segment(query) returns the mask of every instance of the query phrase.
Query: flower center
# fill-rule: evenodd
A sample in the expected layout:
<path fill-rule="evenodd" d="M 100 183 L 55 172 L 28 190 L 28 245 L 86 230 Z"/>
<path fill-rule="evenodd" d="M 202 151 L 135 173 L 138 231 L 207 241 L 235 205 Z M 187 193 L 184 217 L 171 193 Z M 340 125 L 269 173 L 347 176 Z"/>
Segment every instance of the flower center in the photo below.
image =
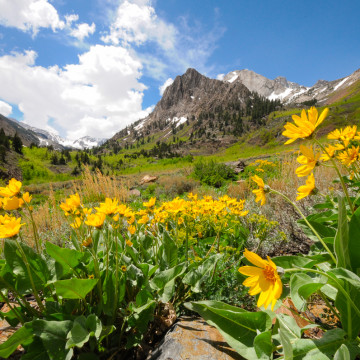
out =
<path fill-rule="evenodd" d="M 267 280 L 272 282 L 273 283 L 274 283 L 276 279 L 276 275 L 275 274 L 276 270 L 272 267 L 269 265 L 265 265 L 267 266 L 263 269 L 263 273 L 266 279 Z"/>

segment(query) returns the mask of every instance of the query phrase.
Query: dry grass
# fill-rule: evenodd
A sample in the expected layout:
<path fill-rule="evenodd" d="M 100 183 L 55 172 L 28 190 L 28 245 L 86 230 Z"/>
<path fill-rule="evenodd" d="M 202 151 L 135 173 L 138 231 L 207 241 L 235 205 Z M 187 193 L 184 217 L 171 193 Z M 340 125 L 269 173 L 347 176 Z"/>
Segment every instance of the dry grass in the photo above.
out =
<path fill-rule="evenodd" d="M 124 184 L 124 182 L 113 177 L 103 175 L 97 168 L 95 174 L 91 173 L 89 167 L 85 167 L 82 178 L 82 182 L 73 182 L 74 191 L 79 193 L 80 196 L 83 200 L 83 202 L 96 202 L 103 201 L 105 197 L 116 198 L 120 201 L 123 202 L 127 201 L 128 197 L 128 190 L 129 186 Z"/>

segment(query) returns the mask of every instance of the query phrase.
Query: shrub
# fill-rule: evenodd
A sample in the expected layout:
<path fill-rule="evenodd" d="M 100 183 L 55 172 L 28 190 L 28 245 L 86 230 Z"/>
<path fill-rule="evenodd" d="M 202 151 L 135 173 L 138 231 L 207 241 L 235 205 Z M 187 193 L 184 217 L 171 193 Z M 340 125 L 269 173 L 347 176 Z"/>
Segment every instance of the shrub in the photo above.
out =
<path fill-rule="evenodd" d="M 228 180 L 236 180 L 236 175 L 233 169 L 229 166 L 225 164 L 218 163 L 213 160 L 206 161 L 206 160 L 201 159 L 194 165 L 193 176 L 194 178 L 200 180 L 202 184 L 206 184 L 218 188 L 222 186 Z"/>

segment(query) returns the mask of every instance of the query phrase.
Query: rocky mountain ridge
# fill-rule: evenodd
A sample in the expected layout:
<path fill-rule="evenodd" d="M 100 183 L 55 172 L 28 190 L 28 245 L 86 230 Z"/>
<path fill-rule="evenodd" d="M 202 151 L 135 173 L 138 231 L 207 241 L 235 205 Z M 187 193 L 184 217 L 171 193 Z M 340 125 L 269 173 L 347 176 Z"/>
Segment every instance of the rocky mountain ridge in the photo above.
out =
<path fill-rule="evenodd" d="M 280 76 L 272 80 L 269 79 L 248 69 L 236 70 L 229 73 L 224 76 L 222 80 L 230 83 L 239 82 L 243 84 L 251 91 L 255 91 L 260 95 L 272 100 L 277 99 L 281 100 L 285 105 L 298 104 L 316 99 L 318 104 L 323 105 L 330 104 L 332 100 L 334 92 L 345 89 L 360 79 L 360 68 L 347 77 L 331 81 L 323 80 L 318 80 L 312 87 L 308 87 L 289 81 L 284 77 Z"/>

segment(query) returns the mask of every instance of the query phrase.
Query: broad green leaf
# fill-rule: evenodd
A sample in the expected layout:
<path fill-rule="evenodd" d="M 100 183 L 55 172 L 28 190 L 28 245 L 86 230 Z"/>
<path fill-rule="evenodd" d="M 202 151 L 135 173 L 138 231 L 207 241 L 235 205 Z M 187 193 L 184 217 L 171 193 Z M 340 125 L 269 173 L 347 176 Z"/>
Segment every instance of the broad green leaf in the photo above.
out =
<path fill-rule="evenodd" d="M 68 333 L 72 327 L 73 322 L 68 320 L 64 321 L 55 321 L 35 320 L 25 325 L 35 335 L 41 339 L 43 344 L 47 351 L 48 355 L 50 359 L 59 360 L 70 360 L 73 354 L 73 350 L 65 348 Z"/>
<path fill-rule="evenodd" d="M 38 337 L 34 337 L 34 339 L 31 344 L 27 347 L 26 348 L 26 352 L 25 354 L 21 356 L 21 360 L 49 360 L 49 357 L 45 348 L 43 345 L 42 341 Z"/>
<path fill-rule="evenodd" d="M 306 300 L 313 294 L 322 288 L 325 284 L 320 282 L 312 282 L 314 283 L 310 283 L 302 285 L 298 290 L 300 296 Z"/>
<path fill-rule="evenodd" d="M 164 230 L 163 237 L 163 259 L 165 263 L 167 268 L 171 268 L 178 264 L 178 250 L 176 245 L 174 241 L 170 236 L 166 230 Z"/>
<path fill-rule="evenodd" d="M 4 246 L 4 254 L 7 264 L 11 268 L 16 280 L 15 287 L 21 294 L 25 294 L 33 292 L 28 270 L 19 249 L 14 241 L 10 240 L 6 240 Z M 20 242 L 20 246 L 26 257 L 34 284 L 37 290 L 42 290 L 50 277 L 50 274 L 45 261 L 42 256 L 36 253 L 28 246 Z"/>
<path fill-rule="evenodd" d="M 349 227 L 347 217 L 347 212 L 344 198 L 339 196 L 338 199 L 338 227 L 334 241 L 334 249 L 337 261 L 337 267 L 341 267 L 349 269 L 350 268 L 349 245 Z"/>
<path fill-rule="evenodd" d="M 55 287 L 56 293 L 57 295 L 67 299 L 85 299 L 85 296 L 94 288 L 98 281 L 98 279 L 81 279 L 73 278 L 66 280 L 60 280 L 53 283 Z"/>
<path fill-rule="evenodd" d="M 297 339 L 301 338 L 301 329 L 297 324 L 294 318 L 290 316 L 283 314 L 277 314 L 277 319 L 279 323 L 280 329 L 285 333 L 290 340 Z"/>
<path fill-rule="evenodd" d="M 319 222 L 311 220 L 309 220 L 309 222 L 313 228 L 317 231 L 321 238 L 330 237 L 334 237 L 336 233 L 335 229 L 329 226 L 327 226 Z M 317 243 L 319 243 L 319 241 L 317 237 L 303 220 L 298 221 L 298 222 L 306 235 L 312 240 Z"/>
<path fill-rule="evenodd" d="M 342 344 L 336 352 L 334 358 L 334 360 L 351 360 L 350 355 L 350 353 L 348 347 L 344 344 Z"/>
<path fill-rule="evenodd" d="M 157 272 L 150 282 L 150 286 L 155 290 L 160 290 L 164 289 L 165 285 L 172 280 L 179 276 L 185 272 L 185 263 L 181 263 L 170 269 L 162 271 Z"/>
<path fill-rule="evenodd" d="M 102 304 L 103 302 L 103 310 L 106 315 L 112 316 L 115 310 L 116 311 L 117 310 L 117 306 L 115 306 L 115 288 L 118 284 L 116 281 L 115 277 L 115 273 L 110 272 L 106 277 L 102 287 L 103 291 Z"/>
<path fill-rule="evenodd" d="M 0 346 L 0 357 L 5 359 L 9 357 L 17 348 L 17 347 L 33 337 L 33 336 L 32 332 L 25 327 L 21 327 L 21 328 L 17 330 L 14 334 L 3 343 Z"/>
<path fill-rule="evenodd" d="M 258 359 L 265 360 L 271 359 L 273 357 L 271 357 L 273 350 L 272 336 L 271 331 L 266 331 L 257 335 L 254 340 L 254 348 Z"/>
<path fill-rule="evenodd" d="M 62 248 L 50 242 L 46 242 L 46 250 L 49 256 L 53 258 L 64 268 L 64 272 L 69 272 L 69 270 L 76 271 L 75 268 L 80 264 L 84 254 L 79 251 L 72 249 L 66 248 Z"/>
<path fill-rule="evenodd" d="M 311 283 L 313 280 L 310 276 L 304 273 L 296 273 L 291 276 L 290 283 L 290 287 L 291 299 L 298 310 L 303 311 L 305 307 L 306 303 L 306 301 L 302 298 L 298 292 L 298 289 L 303 285 L 309 283 Z"/>
<path fill-rule="evenodd" d="M 339 347 L 346 342 L 346 333 L 341 329 L 333 329 L 326 332 L 321 339 L 300 339 L 296 340 L 292 343 L 293 353 L 293 360 L 328 360 L 333 359 L 334 355 Z"/>
<path fill-rule="evenodd" d="M 353 215 L 350 221 L 349 226 L 349 241 L 348 245 L 351 268 L 356 274 L 360 275 L 360 243 L 359 239 L 360 229 L 360 208 L 358 208 Z"/>
<path fill-rule="evenodd" d="M 86 328 L 90 331 L 90 335 L 96 337 L 96 339 L 99 339 L 102 333 L 102 331 L 103 329 L 101 320 L 94 314 L 91 314 L 87 317 L 86 322 Z"/>
<path fill-rule="evenodd" d="M 136 329 L 136 332 L 132 334 L 128 337 L 126 347 L 130 348 L 137 345 L 141 342 L 143 334 L 147 329 L 149 321 L 153 320 L 154 311 L 157 303 L 153 300 L 149 299 L 147 303 L 140 307 L 133 309 L 133 314 L 129 317 L 128 321 L 128 325 L 134 329 Z"/>
<path fill-rule="evenodd" d="M 83 316 L 76 318 L 73 324 L 73 326 L 69 333 L 67 334 L 67 338 L 68 340 L 66 344 L 67 349 L 75 347 L 81 348 L 89 339 L 90 338 L 90 334 L 86 327 L 86 318 Z"/>
<path fill-rule="evenodd" d="M 329 275 L 333 276 L 334 280 L 330 280 L 333 286 L 338 288 L 338 291 L 335 302 L 335 306 L 338 310 L 340 314 L 342 326 L 347 333 L 350 339 L 355 339 L 358 335 L 360 331 L 360 279 L 357 275 L 350 271 L 342 268 L 339 268 L 328 271 Z M 349 300 L 340 289 L 339 282 L 352 301 L 353 307 Z M 355 306 L 357 310 L 354 309 Z"/>
<path fill-rule="evenodd" d="M 216 265 L 218 260 L 224 255 L 221 254 L 215 254 L 207 259 L 197 267 L 192 269 L 185 275 L 182 282 L 191 286 L 191 291 L 198 293 L 201 291 L 201 287 L 202 283 L 208 279 L 214 269 Z"/>
<path fill-rule="evenodd" d="M 185 303 L 185 307 L 200 314 L 209 324 L 214 326 L 218 329 L 230 346 L 236 350 L 240 355 L 249 360 L 259 359 L 258 358 L 254 345 L 255 338 L 258 336 L 258 332 L 268 331 L 271 326 L 271 318 L 264 312 L 248 312 L 242 309 L 216 301 L 201 301 L 197 302 Z"/>

